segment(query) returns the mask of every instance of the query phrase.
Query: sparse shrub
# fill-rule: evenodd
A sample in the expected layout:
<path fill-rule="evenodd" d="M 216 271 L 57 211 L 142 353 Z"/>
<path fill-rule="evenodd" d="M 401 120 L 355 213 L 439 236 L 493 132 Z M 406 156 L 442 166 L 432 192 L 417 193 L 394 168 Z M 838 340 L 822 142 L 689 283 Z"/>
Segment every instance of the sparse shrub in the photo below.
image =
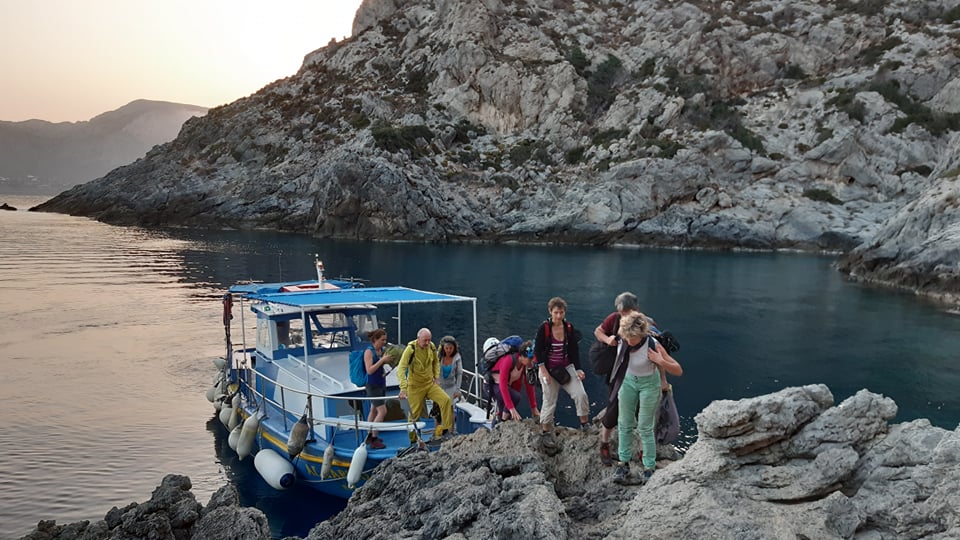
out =
<path fill-rule="evenodd" d="M 663 75 L 669 79 L 670 87 L 677 95 L 685 98 L 689 98 L 699 93 L 710 93 L 714 88 L 702 74 L 685 75 L 681 75 L 678 69 L 674 66 L 666 66 L 663 71 Z"/>
<path fill-rule="evenodd" d="M 902 44 L 903 40 L 896 36 L 887 37 L 883 42 L 867 48 L 862 51 L 859 56 L 865 64 L 874 64 L 882 57 L 885 52 L 894 48 Z"/>
<path fill-rule="evenodd" d="M 637 72 L 637 77 L 642 79 L 649 77 L 655 74 L 656 61 L 652 56 L 646 59 Z"/>
<path fill-rule="evenodd" d="M 889 0 L 835 0 L 835 7 L 838 11 L 866 16 L 870 16 L 882 14 L 884 8 L 889 4 Z"/>
<path fill-rule="evenodd" d="M 479 137 L 487 133 L 484 127 L 475 125 L 464 119 L 461 120 L 453 126 L 454 130 L 453 142 L 461 144 L 469 143 L 470 139 L 470 132 L 472 132 Z"/>
<path fill-rule="evenodd" d="M 891 132 L 898 133 L 911 124 L 918 124 L 933 135 L 938 137 L 949 131 L 960 131 L 960 114 L 953 113 L 943 114 L 935 114 L 926 106 L 900 91 L 899 84 L 893 80 L 888 81 L 876 81 L 868 86 L 868 89 L 878 92 L 888 101 L 895 104 L 906 116 L 896 120 L 891 128 Z"/>
<path fill-rule="evenodd" d="M 597 115 L 607 111 L 617 96 L 616 86 L 622 72 L 622 63 L 616 56 L 608 55 L 607 59 L 597 66 L 596 70 L 588 75 L 587 104 L 588 114 Z"/>
<path fill-rule="evenodd" d="M 831 204 L 842 204 L 842 202 L 833 195 L 830 191 L 823 189 L 812 188 L 810 189 L 805 189 L 802 194 L 807 198 L 815 201 L 824 202 Z"/>
<path fill-rule="evenodd" d="M 598 146 L 608 144 L 613 141 L 625 137 L 629 134 L 629 130 L 625 129 L 610 129 L 594 134 L 592 138 L 592 144 Z"/>
<path fill-rule="evenodd" d="M 863 103 L 855 99 L 857 92 L 855 89 L 841 89 L 836 96 L 827 101 L 827 105 L 836 107 L 839 110 L 847 114 L 848 117 L 863 123 L 865 116 L 865 107 Z"/>
<path fill-rule="evenodd" d="M 567 53 L 567 59 L 581 77 L 586 77 L 586 69 L 590 63 L 583 51 L 578 47 L 574 45 Z"/>
<path fill-rule="evenodd" d="M 362 129 L 370 125 L 371 122 L 367 116 L 361 112 L 356 112 L 348 115 L 347 118 L 347 122 L 355 129 Z"/>
<path fill-rule="evenodd" d="M 465 165 L 469 165 L 475 163 L 479 161 L 479 153 L 476 151 L 470 151 L 462 150 L 458 152 L 458 161 Z"/>
<path fill-rule="evenodd" d="M 565 153 L 565 161 L 569 164 L 573 165 L 581 162 L 583 158 L 585 151 L 585 147 L 577 147 L 569 150 Z"/>
<path fill-rule="evenodd" d="M 515 191 L 519 188 L 519 184 L 518 180 L 514 177 L 510 175 L 506 174 L 494 174 L 491 178 L 495 184 L 508 188 Z"/>
<path fill-rule="evenodd" d="M 413 156 L 419 157 L 425 154 L 417 143 L 418 138 L 428 142 L 434 138 L 434 134 L 430 129 L 423 125 L 394 127 L 389 125 L 380 125 L 372 128 L 371 133 L 377 146 L 389 152 L 394 153 L 404 150 L 410 151 Z"/>
<path fill-rule="evenodd" d="M 686 148 L 681 144 L 673 140 L 659 139 L 653 139 L 648 141 L 648 143 L 659 148 L 659 157 L 670 159 L 674 157 L 680 149 Z"/>
<path fill-rule="evenodd" d="M 768 155 L 768 156 L 771 160 L 778 161 L 782 160 L 785 156 L 781 153 L 777 152 L 773 152 Z"/>
<path fill-rule="evenodd" d="M 957 5 L 943 14 L 941 18 L 945 23 L 953 23 L 960 20 L 960 5 Z"/>
<path fill-rule="evenodd" d="M 802 68 L 794 64 L 787 64 L 783 69 L 783 78 L 788 79 L 804 80 L 807 76 L 806 74 L 802 69 Z"/>
<path fill-rule="evenodd" d="M 407 80 L 404 88 L 406 93 L 425 94 L 428 90 L 429 85 L 436 77 L 436 73 L 431 73 L 423 69 L 419 69 L 409 73 L 407 76 Z"/>
<path fill-rule="evenodd" d="M 552 158 L 547 150 L 547 144 L 544 142 L 536 142 L 528 139 L 521 142 L 510 149 L 507 154 L 513 166 L 518 166 L 528 161 L 532 158 L 545 164 L 552 164 Z"/>

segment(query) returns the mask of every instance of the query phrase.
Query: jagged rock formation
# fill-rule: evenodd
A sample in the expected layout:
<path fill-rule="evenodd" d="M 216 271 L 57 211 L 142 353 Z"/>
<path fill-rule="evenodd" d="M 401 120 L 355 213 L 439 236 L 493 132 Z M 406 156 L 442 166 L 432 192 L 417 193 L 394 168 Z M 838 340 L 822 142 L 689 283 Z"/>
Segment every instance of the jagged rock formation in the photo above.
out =
<path fill-rule="evenodd" d="M 166 476 L 146 503 L 132 503 L 122 508 L 113 507 L 102 520 L 92 523 L 84 521 L 58 526 L 53 520 L 41 521 L 34 531 L 25 536 L 20 540 L 66 540 L 70 539 L 101 540 L 269 540 L 271 536 L 266 517 L 259 509 L 239 507 L 239 497 L 233 485 L 225 486 L 212 495 L 206 508 L 198 503 L 190 490 L 192 485 L 188 477 L 171 474 Z"/>
<path fill-rule="evenodd" d="M 714 402 L 697 415 L 698 439 L 681 461 L 659 468 L 646 486 L 621 486 L 611 483 L 611 469 L 599 466 L 596 437 L 569 430 L 560 436 L 562 450 L 552 458 L 539 450 L 534 426 L 517 423 L 499 424 L 492 433 L 477 433 L 445 444 L 439 452 L 415 454 L 387 462 L 367 484 L 356 492 L 344 511 L 313 529 L 307 539 L 360 538 L 636 538 L 638 534 L 652 538 L 955 538 L 960 537 L 960 428 L 952 432 L 931 426 L 925 419 L 889 426 L 897 407 L 891 399 L 863 390 L 834 407 L 832 393 L 824 385 L 811 385 L 744 400 Z"/>
<path fill-rule="evenodd" d="M 316 526 L 308 535 L 309 540 L 357 538 L 385 539 L 404 538 L 636 538 L 638 534 L 652 538 L 920 538 L 943 539 L 960 537 L 960 425 L 954 432 L 932 426 L 926 419 L 890 425 L 898 409 L 891 399 L 863 390 L 838 405 L 826 385 L 810 385 L 737 401 L 715 401 L 696 416 L 698 439 L 678 462 L 659 461 L 657 471 L 646 485 L 623 486 L 612 483 L 612 469 L 600 466 L 596 436 L 565 428 L 558 429 L 559 452 L 544 453 L 539 444 L 538 426 L 530 421 L 500 423 L 494 430 L 451 439 L 438 452 L 419 452 L 385 462 L 339 514 Z M 266 517 L 257 509 L 239 507 L 236 490 L 228 485 L 214 494 L 205 509 L 194 500 L 187 477 L 169 475 L 146 503 L 111 509 L 103 520 L 59 526 L 45 520 L 22 540 L 73 539 L 269 539 Z"/>
<path fill-rule="evenodd" d="M 950 140 L 960 128 L 960 56 L 956 47 L 960 0 L 717 1 L 613 0 L 365 0 L 356 16 L 352 38 L 308 54 L 299 73 L 186 124 L 177 139 L 97 181 L 65 192 L 39 209 L 89 215 L 108 222 L 291 230 L 329 237 L 471 241 L 505 240 L 727 247 L 848 250 L 869 241 L 907 205 L 922 213 L 955 172 L 959 146 Z M 931 280 L 928 265 L 880 256 L 851 270 L 884 281 L 948 283 L 960 274 L 956 265 L 932 265 L 945 275 Z M 917 222 L 897 241 L 919 247 L 897 253 L 912 260 L 945 260 L 940 224 Z"/>
<path fill-rule="evenodd" d="M 17 122 L 0 121 L 0 192 L 10 194 L 52 195 L 74 186 L 100 177 L 116 167 L 127 164 L 143 156 L 153 146 L 172 140 L 188 118 L 205 114 L 207 108 L 190 105 L 146 100 L 136 100 L 116 110 L 103 113 L 88 121 L 53 123 L 41 120 Z"/>

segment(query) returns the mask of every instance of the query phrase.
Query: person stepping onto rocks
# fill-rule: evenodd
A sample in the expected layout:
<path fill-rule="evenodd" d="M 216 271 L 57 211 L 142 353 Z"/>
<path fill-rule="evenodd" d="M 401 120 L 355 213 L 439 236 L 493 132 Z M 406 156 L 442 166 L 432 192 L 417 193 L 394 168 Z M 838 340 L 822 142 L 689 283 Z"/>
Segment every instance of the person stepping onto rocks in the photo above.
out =
<path fill-rule="evenodd" d="M 643 313 L 634 312 L 621 317 L 619 333 L 622 340 L 618 347 L 618 354 L 613 368 L 619 388 L 617 394 L 619 408 L 618 421 L 618 452 L 619 462 L 614 474 L 613 482 L 622 483 L 630 476 L 629 461 L 633 452 L 633 439 L 635 430 L 639 433 L 642 444 L 642 460 L 644 480 L 656 469 L 656 446 L 654 426 L 661 395 L 661 369 L 675 376 L 683 375 L 682 367 L 649 335 L 650 325 Z"/>

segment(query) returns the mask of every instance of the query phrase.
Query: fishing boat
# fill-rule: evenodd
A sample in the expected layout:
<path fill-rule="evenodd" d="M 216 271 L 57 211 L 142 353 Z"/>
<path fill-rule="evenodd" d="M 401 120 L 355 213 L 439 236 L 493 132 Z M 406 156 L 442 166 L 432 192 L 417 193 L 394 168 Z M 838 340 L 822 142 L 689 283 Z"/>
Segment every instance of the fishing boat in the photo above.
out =
<path fill-rule="evenodd" d="M 223 320 L 227 355 L 213 360 L 219 371 L 207 395 L 230 434 L 229 443 L 242 459 L 253 455 L 256 471 L 272 487 L 285 490 L 296 482 L 344 499 L 365 482 L 382 461 L 410 452 L 438 448 L 433 436 L 434 418 L 409 418 L 409 403 L 398 398 L 399 384 L 395 370 L 387 373 L 387 418 L 382 422 L 367 422 L 371 399 L 366 396 L 365 389 L 352 383 L 349 374 L 349 355 L 366 347 L 365 335 L 383 325 L 377 312 L 395 309 L 399 337 L 403 307 L 413 304 L 460 303 L 471 312 L 474 344 L 476 340 L 476 298 L 400 287 L 367 287 L 353 279 L 324 279 L 322 262 L 317 261 L 317 280 L 281 283 L 243 283 L 232 286 L 223 298 Z M 465 399 L 454 404 L 455 432 L 462 434 L 492 427 L 479 400 L 480 382 L 474 371 L 465 370 Z M 376 429 L 386 448 L 374 449 L 365 444 L 366 433 Z M 240 347 L 234 347 L 231 329 L 237 322 L 242 330 Z M 234 303 L 239 302 L 239 321 L 234 318 Z"/>

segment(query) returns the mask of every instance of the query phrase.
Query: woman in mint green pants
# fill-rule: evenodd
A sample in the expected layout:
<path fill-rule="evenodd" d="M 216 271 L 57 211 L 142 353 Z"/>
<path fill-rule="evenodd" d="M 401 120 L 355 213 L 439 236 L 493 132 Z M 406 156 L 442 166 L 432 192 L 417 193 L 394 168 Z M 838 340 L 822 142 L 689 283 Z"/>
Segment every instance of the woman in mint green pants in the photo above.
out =
<path fill-rule="evenodd" d="M 649 321 L 642 313 L 634 312 L 621 318 L 619 334 L 623 338 L 614 368 L 616 376 L 615 384 L 619 382 L 618 454 L 619 462 L 614 472 L 614 482 L 625 484 L 630 476 L 629 464 L 633 451 L 634 429 L 639 432 L 642 445 L 643 480 L 649 479 L 656 467 L 656 444 L 654 430 L 657 411 L 661 394 L 660 369 L 674 376 L 682 375 L 682 367 L 649 335 Z"/>

